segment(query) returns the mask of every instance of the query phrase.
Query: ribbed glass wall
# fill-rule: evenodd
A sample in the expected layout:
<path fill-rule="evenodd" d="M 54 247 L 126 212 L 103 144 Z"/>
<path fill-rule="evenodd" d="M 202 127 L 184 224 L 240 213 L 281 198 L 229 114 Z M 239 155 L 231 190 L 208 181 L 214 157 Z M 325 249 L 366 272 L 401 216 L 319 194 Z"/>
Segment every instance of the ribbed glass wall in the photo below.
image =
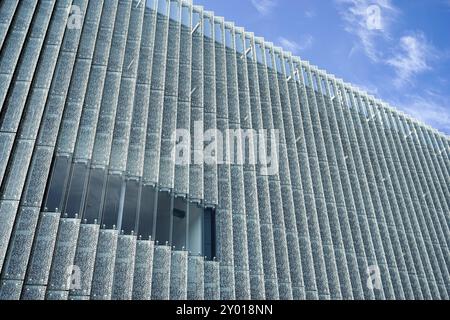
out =
<path fill-rule="evenodd" d="M 450 208 L 450 138 L 394 109 L 379 100 L 204 9 L 180 0 L 9 0 L 0 2 L 0 299 L 58 300 L 125 299 L 448 299 L 450 287 L 449 222 Z M 259 155 L 270 156 L 270 162 L 260 161 Z"/>

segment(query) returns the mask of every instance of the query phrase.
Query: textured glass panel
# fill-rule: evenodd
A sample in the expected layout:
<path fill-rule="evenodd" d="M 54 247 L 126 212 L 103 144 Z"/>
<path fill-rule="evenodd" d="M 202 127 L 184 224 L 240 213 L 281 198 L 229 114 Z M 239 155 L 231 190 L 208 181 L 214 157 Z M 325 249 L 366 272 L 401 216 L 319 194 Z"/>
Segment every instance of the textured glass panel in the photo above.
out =
<path fill-rule="evenodd" d="M 170 193 L 166 192 L 160 192 L 158 196 L 158 204 L 156 226 L 156 239 L 160 244 L 164 244 L 170 241 L 170 227 L 171 213 L 170 215 L 171 209 L 171 197 Z"/>
<path fill-rule="evenodd" d="M 64 212 L 68 214 L 68 217 L 73 218 L 76 214 L 80 215 L 83 202 L 83 198 L 86 184 L 86 180 L 88 175 L 88 169 L 86 164 L 82 163 L 77 163 L 73 165 L 73 169 L 70 183 L 65 207 Z"/>
<path fill-rule="evenodd" d="M 146 239 L 150 236 L 154 235 L 153 231 L 155 208 L 155 200 L 156 192 L 154 186 L 143 186 L 142 188 L 139 220 L 138 233 L 139 235 Z"/>
<path fill-rule="evenodd" d="M 203 209 L 196 204 L 191 203 L 189 206 L 189 219 L 188 250 L 192 252 L 194 255 L 198 254 L 202 255 L 202 219 Z"/>
<path fill-rule="evenodd" d="M 137 216 L 139 201 L 140 189 L 140 185 L 139 181 L 130 180 L 126 182 L 126 189 L 124 202 L 122 224 L 121 229 L 127 234 L 131 234 L 131 231 L 136 232 L 137 228 Z"/>
<path fill-rule="evenodd" d="M 91 170 L 89 181 L 88 192 L 86 202 L 85 211 L 83 217 L 89 223 L 94 223 L 94 219 L 95 220 L 99 221 L 100 216 L 103 197 L 104 188 L 106 183 L 106 174 L 105 170 L 100 168 L 96 168 Z"/>
<path fill-rule="evenodd" d="M 173 219 L 172 243 L 172 245 L 179 251 L 182 247 L 186 248 L 186 239 L 187 217 L 187 201 L 182 198 L 174 198 Z"/>
<path fill-rule="evenodd" d="M 104 205 L 103 212 L 102 221 L 102 225 L 104 225 L 109 229 L 117 225 L 119 211 L 121 203 L 121 198 L 123 182 L 122 176 L 118 175 L 109 175 L 108 178 L 107 186 Z"/>
<path fill-rule="evenodd" d="M 216 223 L 215 210 L 211 208 L 204 209 L 204 255 L 207 259 L 212 260 L 216 255 L 216 229 L 215 225 Z"/>
<path fill-rule="evenodd" d="M 66 157 L 56 157 L 53 168 L 52 177 L 48 188 L 44 211 L 56 212 L 60 212 L 62 205 L 63 198 L 69 172 L 70 166 L 70 158 Z"/>

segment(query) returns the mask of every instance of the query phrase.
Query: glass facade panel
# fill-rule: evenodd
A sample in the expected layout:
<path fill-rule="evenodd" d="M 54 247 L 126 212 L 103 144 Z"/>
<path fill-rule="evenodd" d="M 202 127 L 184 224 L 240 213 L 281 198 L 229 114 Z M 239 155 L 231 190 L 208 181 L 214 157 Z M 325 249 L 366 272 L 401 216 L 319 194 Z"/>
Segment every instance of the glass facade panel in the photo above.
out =
<path fill-rule="evenodd" d="M 64 212 L 71 218 L 75 217 L 75 215 L 81 216 L 83 205 L 84 195 L 86 187 L 88 172 L 87 164 L 83 163 L 74 163 L 73 168 L 66 201 Z"/>
<path fill-rule="evenodd" d="M 53 212 L 61 212 L 65 190 L 68 178 L 70 167 L 71 161 L 69 157 L 56 157 L 54 161 L 52 173 L 50 183 L 48 187 L 46 199 L 44 207 L 44 211 Z"/>
<path fill-rule="evenodd" d="M 171 218 L 171 214 L 172 200 L 171 194 L 168 192 L 159 192 L 158 199 L 157 214 L 155 239 L 161 244 L 170 243 Z"/>
<path fill-rule="evenodd" d="M 138 235 L 142 236 L 145 240 L 151 236 L 154 238 L 154 234 L 155 208 L 157 192 L 153 186 L 144 185 L 142 188 L 140 209 L 138 229 Z"/>
<path fill-rule="evenodd" d="M 88 223 L 94 223 L 95 220 L 100 221 L 104 190 L 106 183 L 106 173 L 105 169 L 101 168 L 95 168 L 91 170 L 89 179 L 88 190 L 86 201 L 85 209 L 83 215 L 83 219 L 86 219 Z"/>
<path fill-rule="evenodd" d="M 136 233 L 137 229 L 137 216 L 139 207 L 140 191 L 140 182 L 136 180 L 127 180 L 126 183 L 126 188 L 124 201 L 122 218 L 121 225 L 121 229 L 126 234 Z"/>
<path fill-rule="evenodd" d="M 179 251 L 182 247 L 186 248 L 187 244 L 187 203 L 186 199 L 182 198 L 174 197 L 173 219 L 172 240 L 172 245 Z"/>
<path fill-rule="evenodd" d="M 102 219 L 102 223 L 106 228 L 110 229 L 118 225 L 118 219 L 120 212 L 122 203 L 122 195 L 124 192 L 124 188 L 123 177 L 120 175 L 108 175 L 108 178 L 104 205 Z"/>

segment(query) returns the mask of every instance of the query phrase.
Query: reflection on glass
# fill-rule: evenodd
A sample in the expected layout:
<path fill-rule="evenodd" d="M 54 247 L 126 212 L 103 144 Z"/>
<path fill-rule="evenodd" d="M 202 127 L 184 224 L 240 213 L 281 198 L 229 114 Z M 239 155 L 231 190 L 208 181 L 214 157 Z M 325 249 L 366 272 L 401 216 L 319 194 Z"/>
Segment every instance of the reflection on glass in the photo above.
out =
<path fill-rule="evenodd" d="M 86 183 L 88 175 L 88 169 L 86 163 L 74 163 L 70 183 L 64 213 L 67 213 L 68 217 L 71 218 L 75 217 L 75 215 L 81 216 L 82 210 L 83 200 Z"/>
<path fill-rule="evenodd" d="M 50 212 L 60 212 L 62 206 L 65 189 L 67 183 L 70 167 L 70 157 L 56 157 L 54 161 L 51 180 L 48 187 L 46 200 L 44 210 Z"/>
<path fill-rule="evenodd" d="M 236 35 L 236 49 L 238 53 L 244 53 L 244 42 L 242 34 L 238 33 Z"/>
<path fill-rule="evenodd" d="M 258 63 L 264 63 L 263 52 L 262 46 L 261 44 L 257 44 L 256 46 L 257 58 Z"/>
<path fill-rule="evenodd" d="M 105 225 L 106 228 L 111 229 L 115 226 L 117 226 L 119 212 L 121 199 L 123 180 L 122 176 L 118 175 L 108 175 L 108 179 L 102 218 L 102 225 Z"/>
<path fill-rule="evenodd" d="M 227 47 L 232 49 L 234 48 L 232 32 L 229 28 L 225 28 L 225 43 Z"/>
<path fill-rule="evenodd" d="M 277 72 L 279 73 L 283 73 L 282 64 L 282 60 L 279 54 L 276 54 L 276 64 Z"/>
<path fill-rule="evenodd" d="M 186 238 L 187 224 L 187 201 L 182 198 L 174 197 L 173 219 L 172 240 L 172 245 L 177 249 L 186 248 L 186 244 L 187 236 Z"/>
<path fill-rule="evenodd" d="M 121 228 L 126 234 L 131 234 L 132 232 L 136 232 L 137 228 L 137 217 L 139 201 L 140 189 L 140 185 L 139 181 L 133 180 L 128 180 L 126 183 L 126 188 L 124 202 L 122 219 Z"/>
<path fill-rule="evenodd" d="M 190 21 L 190 14 L 189 7 L 185 6 L 183 6 L 182 9 L 182 25 L 189 27 L 191 26 Z"/>
<path fill-rule="evenodd" d="M 91 170 L 89 179 L 88 190 L 86 201 L 86 204 L 83 216 L 83 219 L 86 219 L 88 223 L 94 223 L 95 220 L 100 221 L 101 208 L 103 197 L 103 193 L 106 182 L 106 174 L 105 169 L 99 168 L 95 168 Z"/>
<path fill-rule="evenodd" d="M 171 19 L 178 22 L 180 21 L 180 8 L 178 4 L 178 1 L 171 0 L 170 7 L 170 19 Z"/>
<path fill-rule="evenodd" d="M 170 193 L 166 192 L 159 192 L 158 200 L 158 204 L 156 226 L 156 240 L 161 244 L 170 243 L 170 233 L 171 211 L 171 197 Z"/>
<path fill-rule="evenodd" d="M 141 198 L 140 212 L 139 216 L 138 233 L 141 236 L 145 239 L 147 239 L 151 236 L 154 236 L 154 221 L 156 197 L 156 191 L 154 187 L 146 185 L 142 187 Z"/>
<path fill-rule="evenodd" d="M 166 16 L 168 15 L 168 11 L 169 7 L 167 2 L 169 1 L 167 0 L 159 0 L 158 3 L 158 13 L 162 14 Z"/>
<path fill-rule="evenodd" d="M 266 48 L 266 63 L 267 67 L 272 68 L 273 68 L 273 64 L 272 60 L 273 58 L 271 50 L 268 48 Z"/>
<path fill-rule="evenodd" d="M 192 254 L 203 254 L 202 247 L 202 223 L 203 209 L 196 204 L 192 203 L 189 206 L 189 225 L 188 246 L 188 250 L 192 252 Z"/>
<path fill-rule="evenodd" d="M 156 2 L 158 0 L 146 0 L 146 7 L 151 9 L 154 10 L 155 10 Z"/>
<path fill-rule="evenodd" d="M 212 23 L 210 18 L 209 17 L 205 17 L 204 20 L 204 35 L 209 38 L 212 38 L 213 34 L 212 33 Z"/>
<path fill-rule="evenodd" d="M 216 42 L 223 43 L 223 36 L 222 27 L 220 23 L 215 23 L 215 40 Z"/>

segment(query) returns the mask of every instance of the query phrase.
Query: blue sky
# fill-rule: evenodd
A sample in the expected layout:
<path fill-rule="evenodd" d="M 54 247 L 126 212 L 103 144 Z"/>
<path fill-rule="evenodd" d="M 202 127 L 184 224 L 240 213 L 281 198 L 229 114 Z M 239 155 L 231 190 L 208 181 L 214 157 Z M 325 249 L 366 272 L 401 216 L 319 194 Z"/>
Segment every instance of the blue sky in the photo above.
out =
<path fill-rule="evenodd" d="M 201 5 L 230 21 L 274 43 L 346 81 L 354 84 L 418 119 L 450 135 L 450 0 L 193 0 L 194 4 Z"/>

